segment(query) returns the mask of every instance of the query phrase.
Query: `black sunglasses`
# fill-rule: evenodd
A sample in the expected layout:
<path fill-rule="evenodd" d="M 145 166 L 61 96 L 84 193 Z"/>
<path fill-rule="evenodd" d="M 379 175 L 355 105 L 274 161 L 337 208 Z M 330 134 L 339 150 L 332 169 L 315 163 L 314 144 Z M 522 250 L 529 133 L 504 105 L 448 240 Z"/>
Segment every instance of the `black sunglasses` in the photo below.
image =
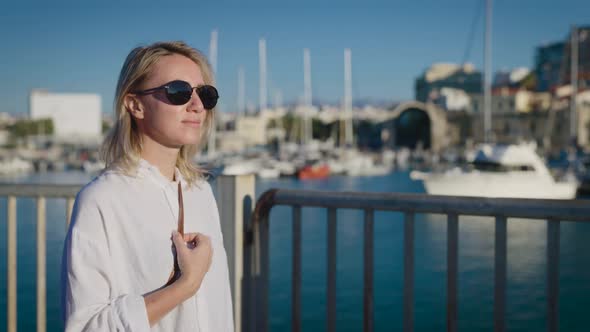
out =
<path fill-rule="evenodd" d="M 189 102 L 192 96 L 192 90 L 196 88 L 196 92 L 202 102 L 205 109 L 208 110 L 212 110 L 216 105 L 219 97 L 217 89 L 210 85 L 201 85 L 193 88 L 187 81 L 175 80 L 158 87 L 144 90 L 135 91 L 131 92 L 140 95 L 145 95 L 153 93 L 159 90 L 164 90 L 167 98 L 170 103 L 174 105 L 183 105 Z"/>

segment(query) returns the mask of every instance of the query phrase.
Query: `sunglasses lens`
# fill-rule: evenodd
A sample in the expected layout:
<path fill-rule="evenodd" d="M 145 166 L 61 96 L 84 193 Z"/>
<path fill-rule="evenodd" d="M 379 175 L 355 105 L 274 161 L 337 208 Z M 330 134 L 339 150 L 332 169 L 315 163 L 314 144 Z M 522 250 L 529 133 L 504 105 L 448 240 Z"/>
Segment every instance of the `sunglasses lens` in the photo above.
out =
<path fill-rule="evenodd" d="M 167 84 L 166 95 L 170 102 L 175 105 L 183 105 L 187 103 L 191 99 L 192 89 L 189 83 L 182 81 L 174 81 Z"/>
<path fill-rule="evenodd" d="M 219 97 L 217 89 L 215 87 L 208 85 L 204 85 L 197 88 L 197 93 L 202 102 L 204 107 L 208 110 L 212 110 L 216 105 Z"/>

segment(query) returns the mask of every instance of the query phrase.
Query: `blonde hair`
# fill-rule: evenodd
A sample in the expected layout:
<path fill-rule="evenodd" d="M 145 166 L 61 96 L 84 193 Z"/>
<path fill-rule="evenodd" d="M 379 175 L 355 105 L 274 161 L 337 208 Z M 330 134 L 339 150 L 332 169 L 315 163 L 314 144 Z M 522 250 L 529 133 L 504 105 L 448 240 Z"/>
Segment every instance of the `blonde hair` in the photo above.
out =
<path fill-rule="evenodd" d="M 142 144 L 137 125 L 128 111 L 124 103 L 125 96 L 139 87 L 151 73 L 154 64 L 162 57 L 177 54 L 185 56 L 195 62 L 199 66 L 205 84 L 213 84 L 213 74 L 210 66 L 205 56 L 199 51 L 180 41 L 173 42 L 159 42 L 147 46 L 134 48 L 127 56 L 119 75 L 114 102 L 115 123 L 103 142 L 101 149 L 101 157 L 105 163 L 106 169 L 116 168 L 126 174 L 131 175 L 135 172 L 141 158 Z M 214 122 L 214 110 L 208 110 L 199 143 L 194 145 L 185 145 L 181 147 L 176 162 L 176 166 L 189 185 L 193 185 L 197 180 L 202 179 L 207 175 L 206 171 L 197 167 L 192 161 L 196 153 L 206 144 L 209 133 Z"/>

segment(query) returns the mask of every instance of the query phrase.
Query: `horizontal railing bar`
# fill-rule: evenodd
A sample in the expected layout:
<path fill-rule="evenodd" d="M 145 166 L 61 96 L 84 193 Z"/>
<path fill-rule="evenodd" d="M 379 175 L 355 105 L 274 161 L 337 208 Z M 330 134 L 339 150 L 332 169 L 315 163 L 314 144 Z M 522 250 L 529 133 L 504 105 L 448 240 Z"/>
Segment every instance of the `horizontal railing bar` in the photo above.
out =
<path fill-rule="evenodd" d="M 465 197 L 428 195 L 424 194 L 389 193 L 351 192 L 338 192 L 283 189 L 273 189 L 264 193 L 259 200 L 255 212 L 255 222 L 261 215 L 268 214 L 273 205 L 299 205 L 309 207 L 340 208 L 353 209 L 368 209 L 390 211 L 404 211 L 418 213 L 429 213 L 483 216 L 501 216 L 532 219 L 554 219 L 574 221 L 590 222 L 590 204 L 581 200 L 559 200 Z"/>
<path fill-rule="evenodd" d="M 57 198 L 62 198 L 75 197 L 82 187 L 82 185 L 69 185 L 47 184 L 24 184 L 0 183 L 0 196 L 36 197 Z"/>

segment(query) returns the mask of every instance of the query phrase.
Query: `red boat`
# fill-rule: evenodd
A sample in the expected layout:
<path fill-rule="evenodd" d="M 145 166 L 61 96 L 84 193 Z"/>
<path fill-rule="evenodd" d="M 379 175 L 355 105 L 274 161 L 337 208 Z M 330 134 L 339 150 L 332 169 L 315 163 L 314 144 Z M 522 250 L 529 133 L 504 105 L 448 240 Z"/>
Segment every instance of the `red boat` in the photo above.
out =
<path fill-rule="evenodd" d="M 297 175 L 299 180 L 320 179 L 324 179 L 330 176 L 330 167 L 326 164 L 317 164 L 315 165 L 308 165 L 302 168 L 298 171 Z"/>

